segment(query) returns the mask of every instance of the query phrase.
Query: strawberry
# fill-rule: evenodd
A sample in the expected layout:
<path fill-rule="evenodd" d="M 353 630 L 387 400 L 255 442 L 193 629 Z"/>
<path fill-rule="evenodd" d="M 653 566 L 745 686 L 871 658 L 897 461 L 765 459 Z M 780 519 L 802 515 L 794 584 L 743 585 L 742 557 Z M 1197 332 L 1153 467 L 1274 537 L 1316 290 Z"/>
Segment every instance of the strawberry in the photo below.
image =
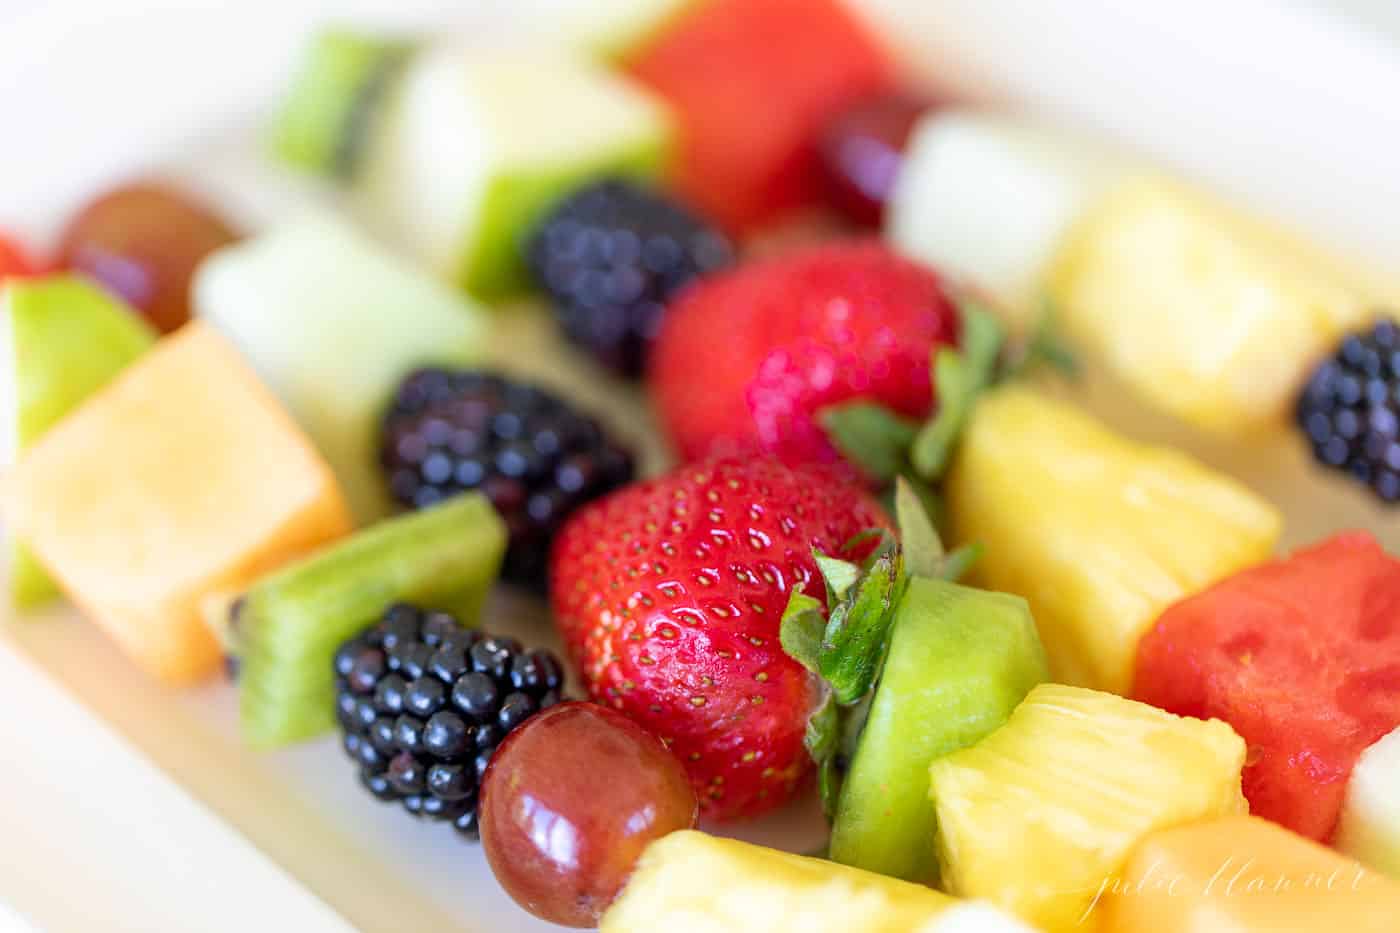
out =
<path fill-rule="evenodd" d="M 896 416 L 923 420 L 934 406 L 929 363 L 935 348 L 956 343 L 959 331 L 958 305 L 938 275 L 872 240 L 850 240 L 812 247 L 710 277 L 681 294 L 667 314 L 652 355 L 649 388 L 666 428 L 684 458 L 694 459 L 717 453 L 758 449 L 791 464 L 836 462 L 841 458 L 820 422 L 823 410 L 858 399 L 879 404 Z"/>
<path fill-rule="evenodd" d="M 686 767 L 708 817 L 721 820 L 756 814 L 791 799 L 813 767 L 804 744 L 809 720 L 827 692 L 818 677 L 786 653 L 778 633 L 790 596 L 818 577 L 814 550 L 835 554 L 863 530 L 890 527 L 889 519 L 867 492 L 827 466 L 789 468 L 769 457 L 712 459 L 624 489 L 580 509 L 561 531 L 554 546 L 551 577 L 552 602 L 563 639 L 593 698 L 631 717 L 663 739 Z"/>

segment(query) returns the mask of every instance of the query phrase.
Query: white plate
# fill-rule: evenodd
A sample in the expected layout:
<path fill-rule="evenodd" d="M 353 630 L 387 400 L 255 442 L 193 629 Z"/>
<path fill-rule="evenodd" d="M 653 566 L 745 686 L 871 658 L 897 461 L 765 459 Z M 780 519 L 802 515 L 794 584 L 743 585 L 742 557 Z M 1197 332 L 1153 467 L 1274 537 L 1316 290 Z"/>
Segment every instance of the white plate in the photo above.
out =
<path fill-rule="evenodd" d="M 63 609 L 34 620 L 4 620 L 0 650 L 0 898 L 48 930 L 476 930 L 537 929 L 497 890 L 478 851 L 366 800 L 331 739 L 268 756 L 249 753 L 238 744 L 233 692 L 222 684 L 179 695 L 146 682 L 84 621 Z M 1400 84 L 1400 56 L 1393 47 L 1310 9 L 1256 0 L 1185 0 L 1166 5 L 1084 0 L 1071 7 L 1032 0 L 864 0 L 917 67 L 944 81 L 1070 125 L 1105 133 L 1377 262 L 1400 267 L 1400 187 L 1394 175 L 1400 120 L 1392 93 Z M 255 128 L 283 84 L 291 58 L 309 25 L 325 17 L 494 31 L 548 22 L 568 0 L 478 2 L 379 0 L 334 4 L 309 0 L 227 3 L 128 0 L 46 8 L 0 31 L 0 226 L 43 241 L 71 206 L 114 178 L 151 168 L 174 172 L 211 192 L 245 226 L 258 227 L 306 200 L 325 196 L 268 170 L 257 157 Z M 1347 486 L 1311 480 L 1295 447 L 1280 446 L 1246 455 L 1185 438 L 1198 452 L 1236 469 L 1289 507 L 1291 541 L 1306 540 L 1341 524 L 1369 525 L 1397 546 L 1395 519 L 1384 519 Z M 743 830 L 744 835 L 804 847 L 821 833 L 809 804 Z M 1109 413 L 1138 434 L 1170 436 L 1174 429 L 1123 410 Z"/>

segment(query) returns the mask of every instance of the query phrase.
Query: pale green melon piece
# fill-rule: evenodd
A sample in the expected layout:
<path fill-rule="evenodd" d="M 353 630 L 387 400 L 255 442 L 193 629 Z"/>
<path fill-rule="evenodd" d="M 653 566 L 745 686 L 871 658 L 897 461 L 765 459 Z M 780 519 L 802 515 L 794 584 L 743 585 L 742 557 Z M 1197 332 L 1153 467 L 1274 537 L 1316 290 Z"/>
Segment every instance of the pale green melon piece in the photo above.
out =
<path fill-rule="evenodd" d="M 1400 727 L 1364 750 L 1349 779 L 1346 796 L 1334 842 L 1338 849 L 1372 869 L 1400 880 Z"/>
<path fill-rule="evenodd" d="M 989 293 L 1018 326 L 1030 326 L 1041 312 L 1040 302 L 1049 265 L 1064 244 L 1070 227 L 1111 187 L 1131 171 L 1119 155 L 1046 130 L 986 114 L 942 110 L 923 118 L 911 135 L 886 214 L 886 235 L 901 252 Z"/>
<path fill-rule="evenodd" d="M 73 276 L 11 279 L 0 290 L 0 374 L 5 386 L 0 415 L 6 422 L 0 433 L 4 446 L 0 466 L 11 466 L 20 454 L 80 403 L 107 384 L 119 372 L 155 343 L 156 334 L 132 309 L 97 287 Z M 10 598 L 17 609 L 32 609 L 58 596 L 58 587 L 22 543 L 12 538 L 7 540 Z"/>
<path fill-rule="evenodd" d="M 370 225 L 424 261 L 436 274 L 457 283 L 478 298 L 495 301 L 520 290 L 526 283 L 522 248 L 533 226 L 557 199 L 583 182 L 608 175 L 655 176 L 664 169 L 672 144 L 672 121 L 664 105 L 640 87 L 580 53 L 555 48 L 471 50 L 440 48 L 419 54 L 397 81 L 366 150 L 355 188 L 355 203 Z"/>
<path fill-rule="evenodd" d="M 484 350 L 486 327 L 484 312 L 460 295 L 410 267 L 340 220 L 315 216 L 214 253 L 198 270 L 193 288 L 195 310 L 235 343 L 299 421 L 335 471 L 358 521 L 365 524 L 390 512 L 390 500 L 378 463 L 379 421 L 401 379 L 416 367 L 429 364 L 462 365 L 476 361 Z"/>
<path fill-rule="evenodd" d="M 913 578 L 898 607 L 887 660 L 837 807 L 829 855 L 835 861 L 906 880 L 933 884 L 937 879 L 935 809 L 929 795 L 929 766 L 934 760 L 974 744 L 1000 726 L 1035 685 L 1048 680 L 1047 660 L 1027 603 L 1017 596 L 974 589 L 938 580 Z"/>

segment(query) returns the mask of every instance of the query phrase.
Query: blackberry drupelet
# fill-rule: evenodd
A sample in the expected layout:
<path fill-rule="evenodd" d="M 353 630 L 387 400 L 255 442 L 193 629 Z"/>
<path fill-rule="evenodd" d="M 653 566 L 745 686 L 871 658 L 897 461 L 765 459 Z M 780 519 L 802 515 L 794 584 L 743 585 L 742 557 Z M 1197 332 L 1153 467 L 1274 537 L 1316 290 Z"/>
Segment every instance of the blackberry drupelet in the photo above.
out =
<path fill-rule="evenodd" d="M 565 334 L 614 372 L 634 379 L 642 374 L 649 348 L 670 297 L 695 278 L 732 263 L 734 250 L 723 234 L 662 193 L 623 180 L 609 179 L 582 188 L 558 204 L 537 229 L 526 246 L 528 264 L 535 282 L 549 294 Z"/>
<path fill-rule="evenodd" d="M 1299 399 L 1295 419 L 1308 438 L 1315 458 L 1323 465 L 1350 473 L 1356 480 L 1369 486 L 1378 498 L 1388 503 L 1400 502 L 1400 325 L 1391 320 L 1381 320 L 1368 330 L 1345 336 L 1334 355 L 1317 367 Z"/>
<path fill-rule="evenodd" d="M 502 571 L 506 581 L 543 589 L 552 538 L 567 516 L 581 505 L 631 481 L 634 471 L 631 453 L 610 439 L 597 422 L 545 391 L 489 372 L 424 369 L 411 374 L 401 385 L 383 425 L 381 460 L 393 498 L 408 508 L 425 508 L 464 491 L 480 491 L 491 501 L 509 528 L 509 544 Z"/>
<path fill-rule="evenodd" d="M 559 660 L 548 651 L 525 651 L 516 640 L 463 629 L 452 616 L 400 604 L 388 609 L 379 623 L 342 645 L 334 656 L 338 714 L 344 750 L 358 765 L 361 784 L 378 800 L 399 802 L 408 812 L 420 818 L 452 823 L 461 835 L 476 841 L 479 783 L 491 756 L 508 733 L 534 714 L 559 702 L 565 676 Z"/>

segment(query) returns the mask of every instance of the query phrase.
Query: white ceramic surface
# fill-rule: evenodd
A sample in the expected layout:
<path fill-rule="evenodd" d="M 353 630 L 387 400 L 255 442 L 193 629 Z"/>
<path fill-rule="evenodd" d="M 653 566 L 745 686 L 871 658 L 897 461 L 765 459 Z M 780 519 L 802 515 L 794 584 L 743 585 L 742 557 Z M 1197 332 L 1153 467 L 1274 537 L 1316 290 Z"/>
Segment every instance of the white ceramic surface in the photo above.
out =
<path fill-rule="evenodd" d="M 537 928 L 498 893 L 478 852 L 365 800 L 331 739 L 272 755 L 252 755 L 238 746 L 233 693 L 221 685 L 176 695 L 144 681 L 90 626 L 61 609 L 32 620 L 3 620 L 0 636 L 0 900 L 49 931 L 295 929 L 299 931 L 522 930 Z M 1400 58 L 1394 47 L 1307 7 L 1257 0 L 1179 0 L 1171 5 L 1083 0 L 1071 5 L 1028 0 L 864 0 L 918 67 L 938 79 L 1048 119 L 1103 132 L 1371 259 L 1400 269 L 1400 187 L 1394 154 L 1400 151 Z M 109 179 L 155 167 L 204 187 L 246 225 L 255 227 L 323 194 L 270 171 L 256 156 L 254 127 L 275 96 L 306 27 L 326 16 L 460 30 L 476 35 L 538 26 L 571 0 L 388 0 L 244 2 L 125 0 L 119 4 L 35 6 L 18 21 L 0 20 L 0 227 L 43 239 L 72 205 Z M 1289 506 L 1299 539 L 1340 520 L 1395 533 L 1346 488 L 1292 485 L 1305 468 L 1301 460 L 1282 472 L 1259 461 L 1239 467 Z M 743 832 L 802 848 L 821 833 L 808 806 Z"/>

